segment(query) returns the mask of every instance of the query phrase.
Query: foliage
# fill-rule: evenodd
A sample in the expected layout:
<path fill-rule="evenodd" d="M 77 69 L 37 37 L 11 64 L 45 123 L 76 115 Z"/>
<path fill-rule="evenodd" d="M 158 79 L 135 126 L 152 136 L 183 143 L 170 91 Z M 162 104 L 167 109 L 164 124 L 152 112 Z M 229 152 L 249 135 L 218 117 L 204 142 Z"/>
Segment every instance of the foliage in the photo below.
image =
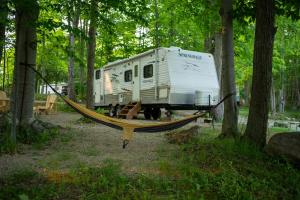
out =
<path fill-rule="evenodd" d="M 57 104 L 57 107 L 58 111 L 67 112 L 75 112 L 73 108 L 72 108 L 68 105 L 64 103 L 61 103 Z"/>
<path fill-rule="evenodd" d="M 44 131 L 40 132 L 33 131 L 33 129 L 29 128 L 30 127 L 20 129 L 17 135 L 17 138 L 18 144 L 15 144 L 11 141 L 10 136 L 10 127 L 7 127 L 7 128 L 4 132 L 0 134 L 0 145 L 1 143 L 0 150 L 0 155 L 3 153 L 14 153 L 16 149 L 16 145 L 23 144 L 30 144 L 37 148 L 40 148 L 46 145 L 55 138 L 59 134 L 59 130 L 57 128 L 53 128 L 45 129 Z"/>

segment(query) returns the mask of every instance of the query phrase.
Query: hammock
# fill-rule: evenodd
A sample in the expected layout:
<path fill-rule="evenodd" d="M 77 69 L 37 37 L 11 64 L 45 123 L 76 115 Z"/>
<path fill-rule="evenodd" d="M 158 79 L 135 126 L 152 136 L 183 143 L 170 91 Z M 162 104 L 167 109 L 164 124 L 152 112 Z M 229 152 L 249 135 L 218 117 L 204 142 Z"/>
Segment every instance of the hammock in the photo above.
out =
<path fill-rule="evenodd" d="M 149 123 L 143 124 L 136 122 L 120 119 L 113 118 L 96 112 L 89 109 L 81 105 L 76 103 L 68 98 L 62 97 L 65 102 L 77 112 L 86 117 L 94 121 L 116 129 L 123 130 L 123 136 L 122 134 L 123 144 L 124 149 L 128 143 L 132 138 L 134 132 L 158 132 L 171 130 L 179 128 L 189 123 L 206 114 L 206 113 L 191 115 L 179 120 L 169 122 L 165 122 Z"/>
<path fill-rule="evenodd" d="M 127 147 L 126 146 L 132 138 L 134 132 L 158 132 L 171 130 L 179 128 L 195 120 L 200 117 L 204 116 L 206 113 L 197 114 L 198 112 L 193 115 L 188 116 L 182 119 L 169 122 L 148 123 L 144 124 L 139 123 L 121 119 L 112 118 L 102 114 L 100 114 L 85 107 L 75 102 L 64 96 L 55 90 L 48 82 L 33 66 L 29 64 L 25 64 L 21 64 L 32 69 L 35 73 L 39 75 L 42 80 L 67 104 L 71 107 L 77 112 L 85 117 L 90 119 L 94 121 L 105 125 L 119 130 L 123 130 L 123 136 L 122 134 L 123 144 L 123 148 Z M 213 107 L 214 108 L 221 104 L 224 100 L 235 93 L 228 95 L 221 100 L 218 104 Z"/>

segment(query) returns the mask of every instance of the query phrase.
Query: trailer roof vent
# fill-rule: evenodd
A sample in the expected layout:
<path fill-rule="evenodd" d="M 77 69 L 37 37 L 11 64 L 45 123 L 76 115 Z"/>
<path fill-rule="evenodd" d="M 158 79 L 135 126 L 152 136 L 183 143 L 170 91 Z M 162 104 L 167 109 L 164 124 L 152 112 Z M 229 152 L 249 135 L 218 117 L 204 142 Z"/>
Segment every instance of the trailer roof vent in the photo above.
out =
<path fill-rule="evenodd" d="M 171 51 L 172 50 L 175 50 L 180 51 L 181 49 L 181 48 L 173 46 L 170 46 Z"/>

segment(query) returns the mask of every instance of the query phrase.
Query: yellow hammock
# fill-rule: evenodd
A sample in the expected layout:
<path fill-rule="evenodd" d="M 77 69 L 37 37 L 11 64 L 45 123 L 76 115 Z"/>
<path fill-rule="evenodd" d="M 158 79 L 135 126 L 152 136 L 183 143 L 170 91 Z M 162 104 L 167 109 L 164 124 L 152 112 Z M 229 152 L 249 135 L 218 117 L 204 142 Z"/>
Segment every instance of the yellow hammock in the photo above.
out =
<path fill-rule="evenodd" d="M 138 123 L 126 120 L 109 117 L 91 110 L 81 105 L 76 103 L 68 98 L 59 95 L 66 103 L 76 111 L 86 117 L 92 120 L 116 129 L 123 130 L 123 136 L 122 134 L 123 144 L 124 149 L 133 136 L 133 132 L 158 132 L 176 129 L 181 127 L 189 123 L 206 114 L 206 113 L 191 115 L 179 120 L 168 122 L 149 123 L 145 124 Z"/>

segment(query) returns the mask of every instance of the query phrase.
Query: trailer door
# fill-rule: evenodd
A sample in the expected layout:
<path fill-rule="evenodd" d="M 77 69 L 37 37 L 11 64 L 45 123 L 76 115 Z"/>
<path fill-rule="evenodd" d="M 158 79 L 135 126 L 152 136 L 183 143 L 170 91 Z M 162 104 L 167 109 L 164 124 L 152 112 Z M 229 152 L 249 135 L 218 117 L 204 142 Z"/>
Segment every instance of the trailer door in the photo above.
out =
<path fill-rule="evenodd" d="M 99 104 L 100 103 L 101 89 L 101 81 L 102 79 L 101 74 L 101 70 L 99 69 L 100 70 L 96 70 L 94 76 L 94 102 L 95 104 Z"/>
<path fill-rule="evenodd" d="M 133 73 L 132 86 L 133 84 L 132 91 L 132 100 L 135 101 L 140 101 L 140 66 L 138 61 L 137 61 L 133 63 Z"/>

